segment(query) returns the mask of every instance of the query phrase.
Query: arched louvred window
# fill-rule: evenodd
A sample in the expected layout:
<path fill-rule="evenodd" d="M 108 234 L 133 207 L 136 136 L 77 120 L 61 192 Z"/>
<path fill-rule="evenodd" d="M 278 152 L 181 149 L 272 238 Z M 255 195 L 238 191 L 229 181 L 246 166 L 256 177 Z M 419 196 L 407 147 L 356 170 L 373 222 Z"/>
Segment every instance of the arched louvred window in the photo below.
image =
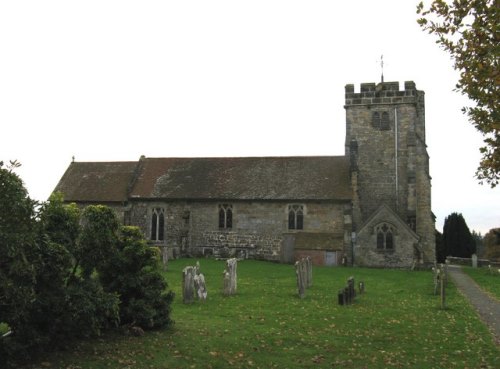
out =
<path fill-rule="evenodd" d="M 380 123 L 380 129 L 383 130 L 390 130 L 390 122 L 389 113 L 387 112 L 382 112 Z"/>
<path fill-rule="evenodd" d="M 380 128 L 381 122 L 380 113 L 378 112 L 373 112 L 372 117 L 372 125 L 375 129 L 379 130 Z"/>

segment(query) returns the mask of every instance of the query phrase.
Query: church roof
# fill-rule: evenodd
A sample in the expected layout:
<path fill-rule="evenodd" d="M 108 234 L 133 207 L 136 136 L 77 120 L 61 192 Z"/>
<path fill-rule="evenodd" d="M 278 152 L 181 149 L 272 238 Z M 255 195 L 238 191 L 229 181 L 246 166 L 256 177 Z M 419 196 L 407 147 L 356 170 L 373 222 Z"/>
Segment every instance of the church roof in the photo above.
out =
<path fill-rule="evenodd" d="M 316 157 L 250 157 L 186 158 L 142 158 L 137 162 L 91 163 L 72 163 L 58 185 L 56 189 L 64 193 L 66 201 L 125 201 L 129 199 L 139 199 L 246 200 L 351 200 L 351 192 L 349 173 L 349 163 L 345 156 Z"/>
<path fill-rule="evenodd" d="M 137 166 L 137 162 L 72 162 L 54 190 L 55 191 L 63 192 L 65 201 L 72 202 L 123 202 L 127 200 L 128 196 L 128 187 Z"/>

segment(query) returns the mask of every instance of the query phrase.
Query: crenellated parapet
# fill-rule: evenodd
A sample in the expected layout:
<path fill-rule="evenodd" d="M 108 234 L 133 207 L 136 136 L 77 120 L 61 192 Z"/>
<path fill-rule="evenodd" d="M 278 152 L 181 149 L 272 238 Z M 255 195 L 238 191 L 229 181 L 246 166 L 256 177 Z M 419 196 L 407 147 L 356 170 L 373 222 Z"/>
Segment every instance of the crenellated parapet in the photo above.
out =
<path fill-rule="evenodd" d="M 345 87 L 345 105 L 362 105 L 385 104 L 418 103 L 418 97 L 423 96 L 423 92 L 416 89 L 416 84 L 412 81 L 406 81 L 404 84 L 404 90 L 400 90 L 399 86 L 399 82 L 367 83 L 362 83 L 360 86 L 360 92 L 355 92 L 354 84 L 347 84 Z"/>

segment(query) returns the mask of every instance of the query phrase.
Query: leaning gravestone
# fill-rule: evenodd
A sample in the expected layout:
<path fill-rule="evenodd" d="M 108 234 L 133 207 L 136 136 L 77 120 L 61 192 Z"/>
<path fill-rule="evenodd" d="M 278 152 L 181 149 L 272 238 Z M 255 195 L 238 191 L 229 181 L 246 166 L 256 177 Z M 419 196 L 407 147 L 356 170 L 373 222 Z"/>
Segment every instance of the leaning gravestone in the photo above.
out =
<path fill-rule="evenodd" d="M 223 273 L 223 292 L 224 296 L 228 296 L 236 294 L 237 288 L 237 258 L 233 258 L 226 261 L 226 267 Z"/>
<path fill-rule="evenodd" d="M 300 298 L 304 298 L 306 289 L 312 287 L 312 261 L 308 256 L 307 258 L 303 258 L 299 261 L 296 261 L 295 266 L 298 293 Z"/>

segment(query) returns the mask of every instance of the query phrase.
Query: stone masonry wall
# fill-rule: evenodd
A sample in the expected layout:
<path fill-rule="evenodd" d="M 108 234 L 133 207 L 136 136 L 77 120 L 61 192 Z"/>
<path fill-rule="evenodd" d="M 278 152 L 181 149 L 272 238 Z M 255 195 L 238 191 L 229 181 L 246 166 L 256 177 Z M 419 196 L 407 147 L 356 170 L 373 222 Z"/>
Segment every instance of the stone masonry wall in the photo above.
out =
<path fill-rule="evenodd" d="M 399 82 L 373 83 L 361 84 L 360 92 L 354 92 L 354 85 L 346 85 L 345 91 L 346 125 L 346 154 L 351 160 L 351 172 L 353 187 L 353 206 L 353 228 L 357 231 L 381 205 L 387 205 L 420 236 L 420 245 L 424 252 L 424 262 L 431 262 L 435 259 L 434 242 L 434 223 L 431 210 L 431 193 L 428 156 L 425 141 L 425 115 L 424 92 L 417 90 L 414 82 L 408 81 L 404 85 L 404 90 L 399 90 Z M 385 124 L 374 124 L 376 114 L 387 117 Z"/>
<path fill-rule="evenodd" d="M 298 202 L 240 201 L 233 202 L 223 201 L 208 201 L 204 202 L 178 201 L 165 202 L 155 201 L 153 202 L 136 202 L 132 204 L 130 213 L 131 223 L 140 227 L 148 239 L 150 238 L 152 209 L 159 207 L 164 209 L 165 215 L 165 240 L 152 243 L 162 246 L 167 246 L 171 252 L 171 256 L 182 254 L 198 255 L 237 256 L 268 260 L 279 261 L 283 239 L 283 233 L 298 232 L 288 230 L 288 204 L 302 204 L 304 208 L 304 231 L 311 232 L 322 232 L 343 233 L 345 225 L 345 204 L 339 203 L 315 202 L 308 203 Z M 218 219 L 219 204 L 232 204 L 233 216 L 233 224 L 231 229 L 219 229 Z"/>

